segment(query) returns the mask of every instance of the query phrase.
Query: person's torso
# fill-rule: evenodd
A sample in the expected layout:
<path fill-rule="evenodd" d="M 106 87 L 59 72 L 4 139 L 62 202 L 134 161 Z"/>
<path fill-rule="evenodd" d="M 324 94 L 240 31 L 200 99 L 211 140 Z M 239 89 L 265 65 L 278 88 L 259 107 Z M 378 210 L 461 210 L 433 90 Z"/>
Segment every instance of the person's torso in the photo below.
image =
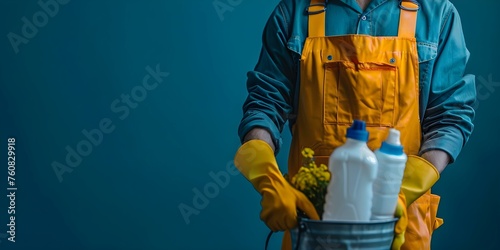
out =
<path fill-rule="evenodd" d="M 372 0 L 364 11 L 359 6 L 355 0 L 331 0 L 327 2 L 326 13 L 325 35 L 330 36 L 338 36 L 350 34 L 358 34 L 374 36 L 397 36 L 398 30 L 400 11 L 398 0 Z M 430 1 L 426 0 L 418 1 L 420 8 L 417 15 L 417 23 L 415 37 L 417 41 L 418 58 L 419 62 L 420 106 L 420 117 L 423 117 L 423 112 L 428 102 L 427 98 L 430 87 L 430 77 L 432 72 L 432 68 L 438 52 L 438 46 L 440 37 L 444 24 L 445 16 L 449 14 L 452 6 L 450 2 L 445 0 Z M 285 0 L 285 4 L 290 7 L 291 13 L 285 14 L 284 17 L 289 24 L 289 36 L 287 46 L 293 54 L 298 64 L 308 32 L 308 17 L 304 11 L 309 5 L 310 1 L 304 0 Z"/>

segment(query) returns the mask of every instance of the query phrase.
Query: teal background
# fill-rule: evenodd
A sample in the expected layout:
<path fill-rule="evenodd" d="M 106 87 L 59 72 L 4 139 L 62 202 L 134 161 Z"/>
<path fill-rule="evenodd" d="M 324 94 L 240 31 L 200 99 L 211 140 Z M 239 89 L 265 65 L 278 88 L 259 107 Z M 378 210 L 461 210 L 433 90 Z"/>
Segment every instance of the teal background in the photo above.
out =
<path fill-rule="evenodd" d="M 6 36 L 10 31 L 20 35 L 23 15 L 30 18 L 41 9 L 36 1 L 2 0 L 0 6 L 0 161 L 4 167 L 0 167 L 0 249 L 262 249 L 268 230 L 259 219 L 260 197 L 241 175 L 230 175 L 228 185 L 218 190 L 205 207 L 189 217 L 187 224 L 177 207 L 182 203 L 193 207 L 194 189 L 200 190 L 214 182 L 209 173 L 226 171 L 239 145 L 237 129 L 246 92 L 245 88 L 246 72 L 253 68 L 258 58 L 264 24 L 278 1 L 220 0 L 231 8 L 219 18 L 212 1 L 131 1 L 83 1 L 73 0 L 61 6 L 59 12 L 26 44 L 21 44 L 17 55 Z M 475 132 L 456 163 L 447 168 L 434 190 L 442 196 L 439 214 L 447 222 L 434 234 L 433 249 L 497 249 L 500 244 L 500 189 L 498 156 L 500 95 L 498 85 L 487 87 L 479 78 L 500 82 L 499 57 L 500 31 L 497 18 L 500 2 L 491 0 L 478 2 L 458 0 L 453 2 L 460 12 L 471 57 L 468 72 L 476 75 L 482 96 L 477 114 Z M 95 129 L 103 118 L 109 118 L 115 127 L 72 172 L 64 174 L 60 183 L 51 166 L 54 160 L 64 164 L 67 146 L 74 148 L 84 137 L 81 131 Z M 142 83 L 148 65 L 154 68 L 157 64 L 170 75 L 152 91 L 122 120 L 109 108 L 112 102 Z M 5 239 L 7 219 L 7 137 L 16 137 L 16 185 L 16 244 Z M 285 166 L 287 153 L 284 149 L 277 158 L 281 166 Z M 279 236 L 271 239 L 271 249 L 279 249 Z M 284 148 L 290 144 L 290 133 L 284 131 Z"/>

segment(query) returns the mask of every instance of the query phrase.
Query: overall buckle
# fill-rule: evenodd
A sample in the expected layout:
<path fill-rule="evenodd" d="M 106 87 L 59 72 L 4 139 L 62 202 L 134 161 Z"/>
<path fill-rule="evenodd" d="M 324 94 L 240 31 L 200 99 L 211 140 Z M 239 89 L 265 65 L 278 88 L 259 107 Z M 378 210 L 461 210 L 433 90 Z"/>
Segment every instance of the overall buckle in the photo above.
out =
<path fill-rule="evenodd" d="M 305 8 L 305 13 L 309 15 L 313 15 L 321 13 L 326 11 L 327 7 L 326 6 L 326 2 L 322 3 L 312 4 L 311 5 Z M 324 8 L 317 10 L 310 10 L 311 7 L 319 7 L 323 7 Z"/>
<path fill-rule="evenodd" d="M 404 10 L 409 11 L 418 11 L 420 7 L 419 8 L 419 4 L 417 0 L 400 0 L 400 2 L 399 7 Z M 406 6 L 402 3 L 410 3 L 415 5 L 417 7 L 412 7 Z"/>

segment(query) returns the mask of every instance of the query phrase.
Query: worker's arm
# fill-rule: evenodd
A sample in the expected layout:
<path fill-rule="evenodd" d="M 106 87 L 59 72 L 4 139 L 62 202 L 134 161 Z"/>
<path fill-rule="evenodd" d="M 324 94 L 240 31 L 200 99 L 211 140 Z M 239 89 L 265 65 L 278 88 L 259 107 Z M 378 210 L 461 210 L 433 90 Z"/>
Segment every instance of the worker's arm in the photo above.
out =
<path fill-rule="evenodd" d="M 256 139 L 258 140 L 262 140 L 269 144 L 273 151 L 275 151 L 275 147 L 271 135 L 266 129 L 260 128 L 254 128 L 249 132 L 248 132 L 244 138 L 243 143 L 247 142 L 248 141 Z"/>
<path fill-rule="evenodd" d="M 267 142 L 272 147 L 276 155 L 279 151 L 281 142 L 281 133 L 284 126 L 288 119 L 289 115 L 293 110 L 292 106 L 295 90 L 294 91 L 297 75 L 298 61 L 292 51 L 288 49 L 287 45 L 290 35 L 290 23 L 285 20 L 290 20 L 291 7 L 289 5 L 291 1 L 281 1 L 271 15 L 264 29 L 262 40 L 262 48 L 258 62 L 253 71 L 248 72 L 247 86 L 248 96 L 243 106 L 243 116 L 238 131 L 240 139 L 242 143 L 251 139 L 261 139 Z"/>
<path fill-rule="evenodd" d="M 437 55 L 424 76 L 431 77 L 429 89 L 424 91 L 422 98 L 428 98 L 424 110 L 422 124 L 423 141 L 419 155 L 429 160 L 441 172 L 448 163 L 453 163 L 471 135 L 473 128 L 473 121 L 475 114 L 473 106 L 476 98 L 475 79 L 473 75 L 463 75 L 469 58 L 469 52 L 466 47 L 465 41 L 460 18 L 456 9 L 451 3 L 447 3 L 447 7 L 443 11 L 443 20 L 440 25 L 440 34 L 437 46 Z"/>
<path fill-rule="evenodd" d="M 424 153 L 421 157 L 425 159 L 431 163 L 439 172 L 440 173 L 444 172 L 443 171 L 449 163 L 450 161 L 450 157 L 446 152 L 439 150 L 432 150 Z"/>
<path fill-rule="evenodd" d="M 248 91 L 248 96 L 243 107 L 243 116 L 238 131 L 242 144 L 237 153 L 234 161 L 236 166 L 262 196 L 261 203 L 261 218 L 271 230 L 276 231 L 292 229 L 297 226 L 297 210 L 302 210 L 309 218 L 319 221 L 319 217 L 313 205 L 304 194 L 291 186 L 281 173 L 275 157 L 279 150 L 281 139 L 281 132 L 292 110 L 292 104 L 294 96 L 294 88 L 296 80 L 298 61 L 287 47 L 289 36 L 289 24 L 291 9 L 289 5 L 291 1 L 281 1 L 267 22 L 263 36 L 263 44 L 259 60 L 254 70 L 248 73 L 247 87 Z"/>

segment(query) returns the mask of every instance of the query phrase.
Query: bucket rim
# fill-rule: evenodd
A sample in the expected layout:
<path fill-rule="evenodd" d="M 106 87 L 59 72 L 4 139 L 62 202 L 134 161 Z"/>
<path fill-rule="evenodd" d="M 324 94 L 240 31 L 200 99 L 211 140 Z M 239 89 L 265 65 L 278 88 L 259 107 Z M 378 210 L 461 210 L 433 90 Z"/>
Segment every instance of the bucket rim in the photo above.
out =
<path fill-rule="evenodd" d="M 385 224 L 389 224 L 395 222 L 399 220 L 399 218 L 395 218 L 379 220 L 363 221 L 339 221 L 325 220 L 327 221 L 321 220 L 313 220 L 299 217 L 299 223 L 304 222 L 302 223 L 309 224 L 326 224 L 333 225 L 331 224 L 340 225 L 368 225 Z"/>

